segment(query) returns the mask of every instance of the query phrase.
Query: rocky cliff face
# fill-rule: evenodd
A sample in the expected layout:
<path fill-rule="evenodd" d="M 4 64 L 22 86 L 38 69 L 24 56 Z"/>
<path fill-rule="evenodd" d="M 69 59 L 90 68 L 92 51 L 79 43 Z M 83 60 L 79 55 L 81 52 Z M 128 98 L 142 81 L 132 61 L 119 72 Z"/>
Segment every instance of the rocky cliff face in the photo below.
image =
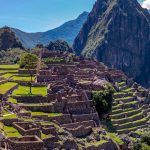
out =
<path fill-rule="evenodd" d="M 15 36 L 14 31 L 13 33 L 9 27 L 3 27 L 5 28 L 1 28 L 0 31 L 0 50 L 6 50 L 10 48 L 23 48 L 23 47 L 21 43 Z"/>
<path fill-rule="evenodd" d="M 123 70 L 128 76 L 133 77 L 137 81 L 142 84 L 146 86 L 150 86 L 150 26 L 150 16 L 147 10 L 143 9 L 140 5 L 136 0 L 98 0 L 95 4 L 91 13 L 90 13 L 88 18 L 80 32 L 76 38 L 73 46 L 75 51 L 78 55 L 82 54 L 88 57 L 93 57 L 101 61 L 110 66 Z"/>

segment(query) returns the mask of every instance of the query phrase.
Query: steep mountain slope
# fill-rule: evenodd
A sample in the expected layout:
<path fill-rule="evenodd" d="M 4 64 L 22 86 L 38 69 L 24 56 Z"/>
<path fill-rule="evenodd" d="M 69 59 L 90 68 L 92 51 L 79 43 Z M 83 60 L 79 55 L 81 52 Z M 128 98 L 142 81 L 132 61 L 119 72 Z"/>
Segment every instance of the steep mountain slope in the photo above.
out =
<path fill-rule="evenodd" d="M 88 15 L 88 12 L 83 12 L 77 19 L 73 20 L 70 21 L 65 23 L 59 27 L 52 30 L 47 31 L 45 32 L 31 33 L 27 33 L 17 29 L 12 29 L 15 33 L 16 35 L 21 41 L 25 47 L 32 47 L 39 43 L 43 44 L 45 45 L 49 43 L 49 41 L 57 40 L 62 39 L 60 40 L 65 40 L 69 43 L 72 44 L 75 38 L 79 32 L 83 24 L 86 20 Z"/>
<path fill-rule="evenodd" d="M 75 51 L 78 55 L 82 53 L 84 55 L 88 57 L 94 57 L 108 65 L 116 68 L 121 69 L 128 75 L 143 85 L 150 86 L 150 37 L 150 16 L 147 10 L 142 8 L 139 3 L 135 0 L 97 0 L 94 6 L 92 11 L 89 15 L 88 18 L 80 32 L 76 38 L 73 46 Z"/>
<path fill-rule="evenodd" d="M 23 48 L 22 44 L 21 43 L 16 37 L 14 32 L 12 32 L 12 30 L 8 27 L 2 27 L 4 28 L 0 28 L 0 50 L 6 50 L 10 48 Z"/>

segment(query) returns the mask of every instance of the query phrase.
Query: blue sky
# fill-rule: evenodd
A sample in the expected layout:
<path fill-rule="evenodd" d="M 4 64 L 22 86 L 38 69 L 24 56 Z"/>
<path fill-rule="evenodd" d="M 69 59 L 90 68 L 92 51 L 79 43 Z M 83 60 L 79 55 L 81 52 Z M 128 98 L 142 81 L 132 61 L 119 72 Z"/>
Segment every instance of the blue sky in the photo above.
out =
<path fill-rule="evenodd" d="M 5 25 L 21 29 L 22 30 L 28 32 L 32 32 L 45 31 L 56 27 L 67 21 L 74 19 L 80 14 L 84 11 L 90 11 L 92 8 L 96 0 L 0 0 L 0 7 L 1 5 L 0 12 L 0 27 L 4 26 Z"/>

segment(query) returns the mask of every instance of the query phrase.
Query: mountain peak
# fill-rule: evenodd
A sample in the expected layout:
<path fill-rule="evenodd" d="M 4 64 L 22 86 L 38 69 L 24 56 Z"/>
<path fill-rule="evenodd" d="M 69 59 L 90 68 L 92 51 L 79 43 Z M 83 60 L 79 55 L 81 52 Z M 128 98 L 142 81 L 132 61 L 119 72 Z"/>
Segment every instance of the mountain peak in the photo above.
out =
<path fill-rule="evenodd" d="M 6 50 L 10 48 L 23 48 L 23 47 L 21 43 L 17 38 L 15 35 L 15 34 L 11 29 L 10 27 L 6 26 L 2 27 L 4 28 L 0 28 L 0 50 Z"/>
<path fill-rule="evenodd" d="M 88 57 L 93 57 L 105 63 L 106 65 L 120 69 L 121 69 L 128 75 L 133 78 L 141 84 L 146 85 L 150 82 L 150 77 L 148 76 L 150 73 L 150 59 L 149 61 L 150 53 L 150 36 L 149 38 L 150 32 L 150 15 L 147 10 L 143 9 L 139 3 L 135 0 L 97 0 L 91 12 L 88 16 L 87 20 L 76 38 L 73 45 L 75 51 L 78 55 L 82 54 Z"/>

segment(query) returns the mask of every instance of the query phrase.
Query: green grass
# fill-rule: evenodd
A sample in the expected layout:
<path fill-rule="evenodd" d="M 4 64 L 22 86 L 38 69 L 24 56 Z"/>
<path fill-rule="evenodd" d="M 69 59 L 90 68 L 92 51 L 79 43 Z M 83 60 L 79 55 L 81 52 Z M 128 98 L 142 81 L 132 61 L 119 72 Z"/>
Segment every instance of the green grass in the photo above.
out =
<path fill-rule="evenodd" d="M 112 114 L 117 114 L 115 115 L 119 114 L 115 112 L 121 111 L 122 113 L 126 113 L 126 112 L 134 110 L 131 108 L 125 108 L 127 109 L 122 109 L 112 110 Z"/>
<path fill-rule="evenodd" d="M 108 133 L 107 135 L 113 140 L 119 144 L 119 145 L 123 145 L 125 143 L 118 137 L 117 136 L 115 133 Z"/>
<path fill-rule="evenodd" d="M 128 131 L 128 132 L 136 130 L 139 128 L 142 128 L 141 124 L 140 126 L 133 127 L 129 128 L 125 128 L 125 129 L 118 130 L 118 132 L 121 132 Z"/>
<path fill-rule="evenodd" d="M 11 73 L 7 73 L 0 76 L 6 79 L 10 78 L 15 81 L 23 81 L 27 82 L 31 81 L 31 79 L 30 75 L 25 75 L 27 74 L 23 75 Z M 35 76 L 33 76 L 32 78 L 33 82 L 35 80 Z"/>
<path fill-rule="evenodd" d="M 121 82 L 117 84 L 120 86 L 121 86 L 127 83 L 123 82 Z"/>
<path fill-rule="evenodd" d="M 115 114 L 117 115 L 119 113 L 127 111 L 125 110 L 129 111 L 127 110 L 129 109 L 124 109 L 124 110 L 120 108 L 121 109 L 112 109 L 111 113 L 112 111 L 112 115 L 116 115 Z M 128 110 L 132 110 L 132 108 L 131 108 Z M 114 107 L 114 106 L 113 105 L 113 107 Z"/>
<path fill-rule="evenodd" d="M 0 70 L 0 73 L 18 73 L 18 70 Z"/>
<path fill-rule="evenodd" d="M 125 108 L 127 105 L 136 104 L 138 103 L 137 101 L 131 101 L 132 102 L 124 103 L 125 106 Z M 112 107 L 112 109 L 114 110 L 114 109 L 118 109 L 118 107 L 122 106 L 123 104 L 118 104 Z M 120 109 L 120 108 L 119 109 Z"/>
<path fill-rule="evenodd" d="M 19 81 L 23 81 L 27 82 L 31 81 L 31 77 L 29 75 L 27 76 L 28 75 L 25 76 L 21 75 L 23 76 L 18 75 L 14 75 L 12 78 L 12 80 Z M 35 79 L 35 77 L 33 77 L 32 80 L 33 82 Z"/>
<path fill-rule="evenodd" d="M 125 92 L 130 92 L 134 89 L 133 88 L 129 88 L 125 90 L 122 91 Z"/>
<path fill-rule="evenodd" d="M 127 93 L 124 92 L 118 92 L 114 93 L 115 97 L 117 95 L 122 95 L 120 94 L 124 95 Z"/>
<path fill-rule="evenodd" d="M 47 135 L 43 133 L 41 133 L 41 139 L 46 139 L 52 137 L 52 135 L 50 134 Z"/>
<path fill-rule="evenodd" d="M 123 111 L 120 113 L 115 114 L 111 115 L 113 117 L 123 115 L 125 115 L 129 113 L 136 112 L 140 111 L 142 109 L 138 109 L 134 110 L 132 109 L 128 111 L 123 112 L 125 111 Z"/>
<path fill-rule="evenodd" d="M 17 118 L 16 114 L 9 114 L 11 115 L 3 116 L 2 119 L 12 119 Z"/>
<path fill-rule="evenodd" d="M 144 143 L 142 143 L 142 150 L 150 150 L 150 146 Z"/>
<path fill-rule="evenodd" d="M 15 65 L 0 65 L 0 69 L 18 69 L 19 67 L 19 65 L 17 64 L 13 64 Z"/>
<path fill-rule="evenodd" d="M 38 95 L 45 96 L 47 95 L 47 87 L 32 87 L 32 94 L 28 93 L 30 92 L 30 87 L 26 86 L 19 86 L 18 89 L 17 89 L 11 94 L 14 96 L 34 96 Z"/>
<path fill-rule="evenodd" d="M 4 126 L 3 128 L 4 132 L 7 137 L 21 137 L 21 135 L 18 131 L 18 130 L 11 126 Z"/>
<path fill-rule="evenodd" d="M 136 117 L 140 115 L 144 115 L 143 114 L 142 112 L 139 113 L 126 118 L 116 119 L 110 119 L 113 121 L 122 121 L 128 119 L 134 119 L 132 118 Z"/>
<path fill-rule="evenodd" d="M 8 103 L 9 102 L 13 104 L 17 104 L 17 100 L 12 98 L 13 97 L 9 97 L 8 99 Z"/>
<path fill-rule="evenodd" d="M 58 130 L 59 127 L 56 123 L 52 122 L 41 122 L 40 120 L 40 124 L 43 125 L 54 125 L 56 129 L 57 128 Z"/>
<path fill-rule="evenodd" d="M 42 106 L 40 107 L 45 106 L 51 106 L 53 104 L 47 103 L 18 103 L 19 105 L 24 106 L 36 107 L 37 105 L 37 107 Z"/>
<path fill-rule="evenodd" d="M 11 77 L 15 75 L 12 73 L 7 73 L 3 75 L 0 77 L 6 78 L 6 79 Z"/>
<path fill-rule="evenodd" d="M 61 116 L 64 114 L 58 113 L 51 113 L 37 112 L 31 112 L 32 117 L 33 116 L 44 115 L 48 115 L 48 117 L 52 117 Z"/>
<path fill-rule="evenodd" d="M 142 118 L 142 119 L 132 122 L 135 123 L 139 123 L 145 121 L 146 123 L 146 118 Z"/>
<path fill-rule="evenodd" d="M 127 100 L 132 98 L 134 97 L 129 96 L 128 97 L 124 97 L 115 99 L 115 101 L 120 101 Z M 132 101 L 133 101 L 133 100 L 132 99 Z"/>
<path fill-rule="evenodd" d="M 6 115 L 11 113 L 5 109 L 3 111 L 3 115 Z"/>
<path fill-rule="evenodd" d="M 106 140 L 101 140 L 99 141 L 87 143 L 86 144 L 85 148 L 89 147 L 93 145 L 97 147 L 100 145 L 101 145 L 107 142 Z"/>
<path fill-rule="evenodd" d="M 5 83 L 0 85 L 0 94 L 5 94 L 11 89 L 17 85 L 17 83 L 9 82 Z"/>

